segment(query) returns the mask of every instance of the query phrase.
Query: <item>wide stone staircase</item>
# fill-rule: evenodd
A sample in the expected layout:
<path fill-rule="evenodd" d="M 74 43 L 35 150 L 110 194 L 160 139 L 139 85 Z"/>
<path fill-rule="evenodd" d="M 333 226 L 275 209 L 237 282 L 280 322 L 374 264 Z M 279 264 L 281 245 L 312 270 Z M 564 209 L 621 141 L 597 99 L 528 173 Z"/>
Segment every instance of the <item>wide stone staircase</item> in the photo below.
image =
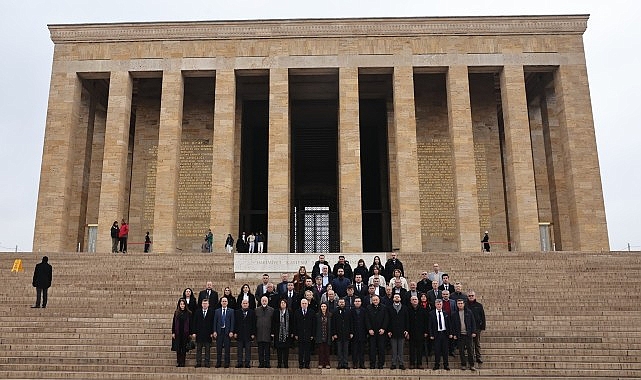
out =
<path fill-rule="evenodd" d="M 412 370 L 360 370 L 314 369 L 316 356 L 312 356 L 312 370 L 298 370 L 296 349 L 290 352 L 290 369 L 258 369 L 255 346 L 252 353 L 252 369 L 193 368 L 194 354 L 189 352 L 185 368 L 175 368 L 175 353 L 170 351 L 171 318 L 178 298 L 186 286 L 200 291 L 207 280 L 212 280 L 219 294 L 225 286 L 230 286 L 234 295 L 246 280 L 236 280 L 232 271 L 232 255 L 189 253 L 165 255 L 135 253 L 124 255 L 76 253 L 49 253 L 49 261 L 55 269 L 47 309 L 30 309 L 36 297 L 30 282 L 34 267 L 43 254 L 27 253 L 0 253 L 0 378 L 137 379 L 143 378 L 164 379 L 244 378 L 272 376 L 285 379 L 306 376 L 330 376 L 336 378 L 412 378 L 446 376 L 477 378 L 641 378 L 641 254 L 615 252 L 607 253 L 585 252 L 461 254 L 451 253 L 402 254 L 399 258 L 404 262 L 407 279 L 418 280 L 420 272 L 438 262 L 454 281 L 462 281 L 465 290 L 473 288 L 484 305 L 488 323 L 482 338 L 484 362 L 475 373 L 459 370 L 459 358 L 449 358 L 452 371 Z M 24 272 L 10 272 L 15 259 L 23 259 Z M 251 285 L 252 291 L 260 280 L 258 273 Z M 232 368 L 236 358 L 232 348 Z M 332 366 L 337 363 L 332 354 Z"/>

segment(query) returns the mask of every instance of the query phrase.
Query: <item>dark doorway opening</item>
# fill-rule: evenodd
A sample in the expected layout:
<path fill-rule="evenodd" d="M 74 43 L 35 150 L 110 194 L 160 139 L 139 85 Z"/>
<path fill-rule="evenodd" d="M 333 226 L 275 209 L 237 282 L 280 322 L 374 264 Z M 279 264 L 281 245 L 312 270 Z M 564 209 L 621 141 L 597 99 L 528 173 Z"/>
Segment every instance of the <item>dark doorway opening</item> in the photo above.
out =
<path fill-rule="evenodd" d="M 361 179 L 363 252 L 388 252 L 392 250 L 391 218 L 391 212 L 389 192 L 388 113 L 387 106 L 392 93 L 391 74 L 359 74 L 360 100 L 359 104 L 360 110 L 359 114 L 361 154 Z"/>
<path fill-rule="evenodd" d="M 268 99 L 269 79 L 268 75 L 249 75 L 237 77 L 238 89 L 238 107 L 242 107 L 241 118 L 241 148 L 240 185 L 241 191 L 239 213 L 239 234 L 244 230 L 248 236 L 250 232 L 267 234 L 268 184 L 268 159 L 269 103 Z"/>
<path fill-rule="evenodd" d="M 293 252 L 338 252 L 340 248 L 340 239 L 338 205 L 337 135 L 338 131 L 338 77 L 337 72 L 329 74 L 319 74 L 311 72 L 300 75 L 290 75 L 290 110 L 292 158 L 292 237 L 291 247 Z"/>

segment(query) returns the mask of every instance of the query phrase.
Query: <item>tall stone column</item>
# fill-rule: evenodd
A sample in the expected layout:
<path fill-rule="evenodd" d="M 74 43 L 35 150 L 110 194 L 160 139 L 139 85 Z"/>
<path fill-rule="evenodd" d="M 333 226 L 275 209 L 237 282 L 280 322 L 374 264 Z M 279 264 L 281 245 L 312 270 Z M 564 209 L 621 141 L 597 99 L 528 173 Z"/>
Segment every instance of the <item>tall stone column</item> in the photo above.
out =
<path fill-rule="evenodd" d="M 561 143 L 565 148 L 564 163 L 572 241 L 572 250 L 600 250 L 609 251 L 609 244 L 599 164 L 598 160 L 593 118 L 586 66 L 582 65 L 561 65 L 554 73 L 554 86 L 557 97 L 558 120 L 561 132 Z"/>
<path fill-rule="evenodd" d="M 504 158 L 506 169 L 506 194 L 508 206 L 509 234 L 513 249 L 520 251 L 540 251 L 540 245 L 536 191 L 535 185 L 528 114 L 523 66 L 505 66 L 500 74 L 500 82 L 504 124 L 505 146 Z"/>
<path fill-rule="evenodd" d="M 43 153 L 38 196 L 38 200 L 33 243 L 33 252 L 45 251 L 56 252 L 73 251 L 75 247 L 75 235 L 73 240 L 68 236 L 67 229 L 69 222 L 69 203 L 73 201 L 80 201 L 70 199 L 70 192 L 73 169 L 73 162 L 71 158 L 73 153 L 72 135 L 74 130 L 78 127 L 82 84 L 76 73 L 56 72 L 54 68 L 51 78 Z"/>
<path fill-rule="evenodd" d="M 463 252 L 480 252 L 480 233 L 478 200 L 475 167 L 475 162 L 473 132 L 471 113 L 468 70 L 466 66 L 450 66 L 447 75 L 447 94 L 449 129 L 453 152 L 453 164 L 456 188 L 456 217 L 458 225 L 458 249 Z"/>
<path fill-rule="evenodd" d="M 157 253 L 172 253 L 176 251 L 178 190 L 183 107 L 184 89 L 184 81 L 181 71 L 163 71 L 159 128 L 157 162 L 156 169 L 156 182 L 154 212 L 153 251 Z"/>
<path fill-rule="evenodd" d="M 125 186 L 127 186 L 127 159 L 128 155 L 132 91 L 132 79 L 127 71 L 121 72 L 112 72 L 110 76 L 103 163 L 99 208 L 97 248 L 97 252 L 111 252 L 111 240 L 109 231 L 114 220 L 128 219 L 128 210 L 125 210 Z"/>
<path fill-rule="evenodd" d="M 422 243 L 418 172 L 416 124 L 414 94 L 413 68 L 410 66 L 394 67 L 393 82 L 393 93 L 396 159 L 397 176 L 398 212 L 400 229 L 399 248 L 401 252 L 422 252 Z"/>
<path fill-rule="evenodd" d="M 359 108 L 358 67 L 340 67 L 339 72 L 339 133 L 338 137 L 339 143 L 339 194 L 340 214 L 341 252 L 354 253 L 363 251 L 362 222 L 361 183 L 360 148 Z"/>
<path fill-rule="evenodd" d="M 288 73 L 288 68 L 275 68 L 270 70 L 269 117 L 269 137 L 268 187 L 268 219 L 267 244 L 270 252 L 289 252 L 291 198 L 290 191 L 291 172 L 290 151 L 290 127 Z"/>
<path fill-rule="evenodd" d="M 212 170 L 211 221 L 211 226 L 214 236 L 214 251 L 219 252 L 224 251 L 224 241 L 228 233 L 236 234 L 234 219 L 238 220 L 238 214 L 234 205 L 234 182 L 236 127 L 236 83 L 234 70 L 217 70 L 216 75 L 214 115 L 214 126 Z"/>

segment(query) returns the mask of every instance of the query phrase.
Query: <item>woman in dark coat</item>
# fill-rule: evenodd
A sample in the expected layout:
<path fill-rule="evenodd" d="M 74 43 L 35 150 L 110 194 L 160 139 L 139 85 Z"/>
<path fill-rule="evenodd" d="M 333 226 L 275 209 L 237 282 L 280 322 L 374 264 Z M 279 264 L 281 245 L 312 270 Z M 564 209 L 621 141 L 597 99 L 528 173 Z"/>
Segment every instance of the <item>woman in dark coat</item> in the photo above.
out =
<path fill-rule="evenodd" d="M 228 301 L 228 307 L 235 310 L 238 309 L 237 305 L 240 305 L 237 302 L 236 298 L 232 295 L 231 290 L 229 287 L 225 287 L 223 293 L 224 294 L 220 297 L 221 301 L 225 297 Z M 220 299 L 218 304 L 220 305 Z"/>
<path fill-rule="evenodd" d="M 355 276 L 358 274 L 360 274 L 362 278 L 362 282 L 366 284 L 368 283 L 369 273 L 368 269 L 365 265 L 365 261 L 363 259 L 359 259 L 359 260 L 356 267 L 355 267 L 353 271 L 354 279 L 352 279 L 352 282 L 354 282 Z"/>
<path fill-rule="evenodd" d="M 190 340 L 190 331 L 191 313 L 187 307 L 185 299 L 181 298 L 178 302 L 174 314 L 172 326 L 172 350 L 176 350 L 177 360 L 177 367 L 185 367 L 185 362 L 187 350 L 187 345 Z"/>
<path fill-rule="evenodd" d="M 241 288 L 240 292 L 236 300 L 236 305 L 241 305 L 244 298 L 248 299 L 250 309 L 255 309 L 256 307 L 256 300 L 254 294 L 252 294 L 250 288 L 248 284 L 243 284 Z"/>
<path fill-rule="evenodd" d="M 373 260 L 373 262 L 371 266 L 370 264 L 369 271 L 369 276 L 373 275 L 373 268 L 376 266 L 380 268 L 383 267 L 382 262 L 381 264 L 380 258 L 379 256 L 375 256 Z"/>
<path fill-rule="evenodd" d="M 277 368 L 288 368 L 289 352 L 292 341 L 292 328 L 291 324 L 293 321 L 288 306 L 287 299 L 280 299 L 279 308 L 274 311 L 272 322 L 272 333 L 274 337 L 274 344 L 277 351 L 277 355 L 278 363 Z"/>
<path fill-rule="evenodd" d="M 331 320 L 332 314 L 328 311 L 328 307 L 327 303 L 322 303 L 316 316 L 316 328 L 315 339 L 318 349 L 318 357 L 319 363 L 318 368 L 330 368 L 329 356 L 330 352 L 330 346 L 332 342 L 332 331 Z"/>
<path fill-rule="evenodd" d="M 194 295 L 193 290 L 190 288 L 186 288 L 183 292 L 182 298 L 185 299 L 187 308 L 192 314 L 195 312 L 198 307 L 197 299 Z"/>

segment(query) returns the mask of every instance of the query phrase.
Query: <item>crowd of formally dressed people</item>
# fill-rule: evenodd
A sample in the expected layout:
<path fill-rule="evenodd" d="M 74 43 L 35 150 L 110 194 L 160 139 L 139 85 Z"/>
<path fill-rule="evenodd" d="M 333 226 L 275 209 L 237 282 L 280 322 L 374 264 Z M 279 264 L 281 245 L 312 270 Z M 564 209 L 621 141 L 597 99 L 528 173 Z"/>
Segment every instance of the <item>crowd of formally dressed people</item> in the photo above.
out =
<path fill-rule="evenodd" d="M 462 369 L 476 370 L 475 364 L 481 364 L 481 334 L 486 325 L 484 309 L 473 290 L 463 292 L 461 282 L 451 283 L 448 274 L 442 272 L 438 264 L 434 264 L 431 272 L 424 270 L 416 281 L 406 279 L 402 263 L 393 252 L 384 264 L 377 255 L 369 268 L 361 258 L 353 269 L 342 255 L 332 267 L 321 253 L 309 274 L 303 265 L 290 281 L 288 273 L 283 273 L 278 284 L 271 282 L 269 275 L 265 273 L 252 294 L 250 284 L 243 284 L 235 297 L 230 287 L 225 287 L 220 297 L 210 280 L 197 297 L 191 288 L 185 289 L 177 304 L 172 325 L 172 349 L 177 353 L 177 366 L 184 367 L 188 350 L 195 348 L 195 367 L 210 367 L 211 345 L 216 347 L 216 367 L 231 367 L 230 349 L 233 341 L 237 348 L 236 368 L 250 368 L 252 343 L 256 341 L 259 368 L 270 368 L 272 346 L 277 353 L 277 368 L 288 368 L 290 350 L 297 347 L 299 368 L 310 368 L 312 351 L 318 355 L 318 368 L 331 368 L 330 354 L 334 354 L 338 369 L 365 368 L 365 353 L 368 357 L 370 369 L 384 369 L 386 354 L 391 354 L 391 369 L 405 369 L 404 357 L 405 345 L 409 345 L 409 369 L 429 368 L 429 360 L 433 357 L 433 370 L 449 368 L 449 358 L 458 349 Z"/>

